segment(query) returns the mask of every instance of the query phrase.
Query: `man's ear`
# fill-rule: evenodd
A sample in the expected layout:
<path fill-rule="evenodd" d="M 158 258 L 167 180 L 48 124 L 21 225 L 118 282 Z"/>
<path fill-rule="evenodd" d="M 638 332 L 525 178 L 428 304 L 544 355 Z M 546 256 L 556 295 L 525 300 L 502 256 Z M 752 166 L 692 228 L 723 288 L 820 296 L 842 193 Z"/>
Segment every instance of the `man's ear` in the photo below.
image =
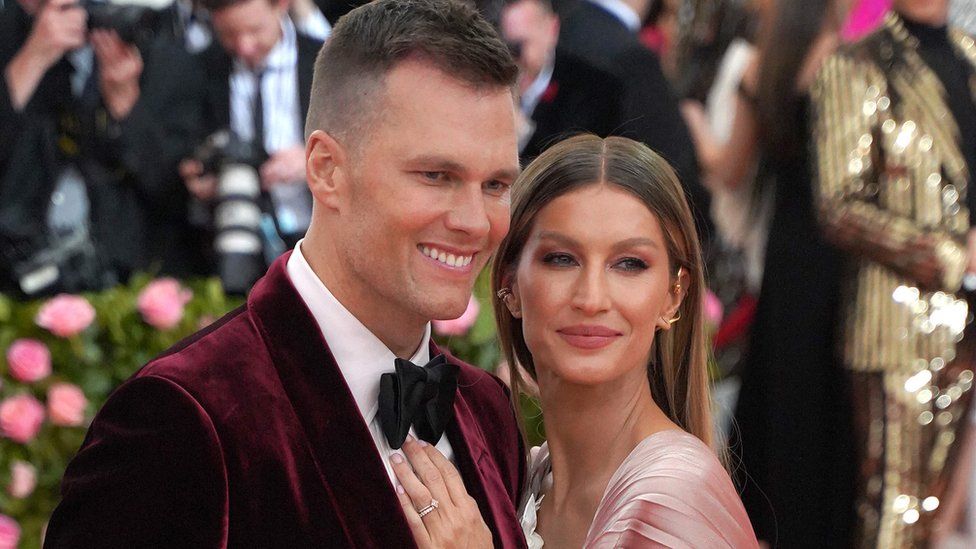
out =
<path fill-rule="evenodd" d="M 309 188 L 316 202 L 320 203 L 328 209 L 338 209 L 341 204 L 341 198 L 347 193 L 346 188 L 348 180 L 348 157 L 345 150 L 339 142 L 329 134 L 321 130 L 316 130 L 309 136 L 306 146 L 306 158 L 307 180 Z"/>

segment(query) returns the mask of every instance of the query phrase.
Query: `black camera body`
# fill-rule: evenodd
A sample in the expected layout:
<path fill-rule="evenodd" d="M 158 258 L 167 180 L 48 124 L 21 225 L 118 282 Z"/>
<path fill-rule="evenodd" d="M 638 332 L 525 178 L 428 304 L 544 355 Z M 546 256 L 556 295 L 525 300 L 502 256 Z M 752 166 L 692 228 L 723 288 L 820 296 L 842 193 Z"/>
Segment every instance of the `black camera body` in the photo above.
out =
<path fill-rule="evenodd" d="M 162 12 L 145 6 L 119 4 L 96 0 L 81 0 L 80 5 L 86 10 L 88 18 L 88 28 L 93 29 L 101 29 L 114 30 L 123 41 L 133 44 L 140 45 L 148 44 L 155 37 L 163 22 Z"/>
<path fill-rule="evenodd" d="M 266 270 L 264 228 L 262 224 L 267 217 L 264 210 L 258 167 L 263 160 L 261 152 L 228 130 L 221 130 L 208 137 L 196 150 L 195 157 L 204 167 L 204 173 L 216 175 L 218 182 L 213 214 L 214 236 L 213 249 L 217 257 L 218 272 L 226 292 L 238 295 L 246 294 L 253 284 Z"/>

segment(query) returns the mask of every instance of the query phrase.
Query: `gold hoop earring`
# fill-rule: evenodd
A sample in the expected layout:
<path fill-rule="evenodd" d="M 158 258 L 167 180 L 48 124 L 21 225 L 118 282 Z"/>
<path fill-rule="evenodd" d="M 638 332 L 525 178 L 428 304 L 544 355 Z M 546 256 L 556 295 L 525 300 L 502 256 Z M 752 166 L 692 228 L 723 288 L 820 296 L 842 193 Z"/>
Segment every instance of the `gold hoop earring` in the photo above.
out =
<path fill-rule="evenodd" d="M 502 288 L 497 291 L 496 295 L 499 299 L 504 301 L 507 297 L 512 295 L 512 292 L 510 288 L 504 287 L 506 288 Z"/>
<path fill-rule="evenodd" d="M 680 312 L 673 318 L 668 320 L 668 323 L 672 325 L 673 325 L 678 321 L 679 321 L 681 317 Z"/>

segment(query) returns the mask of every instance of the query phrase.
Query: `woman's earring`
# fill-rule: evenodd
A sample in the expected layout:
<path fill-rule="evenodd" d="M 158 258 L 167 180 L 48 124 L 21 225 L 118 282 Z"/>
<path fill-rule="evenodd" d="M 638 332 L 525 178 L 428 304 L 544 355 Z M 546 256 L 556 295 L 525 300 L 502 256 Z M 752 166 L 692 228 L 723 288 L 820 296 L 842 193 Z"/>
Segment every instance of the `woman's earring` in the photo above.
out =
<path fill-rule="evenodd" d="M 676 322 L 680 320 L 681 316 L 679 311 L 677 315 L 673 318 L 668 320 L 667 322 L 672 325 L 676 323 Z"/>
<path fill-rule="evenodd" d="M 509 310 L 511 314 L 514 318 L 521 318 L 521 313 L 514 303 L 514 294 L 510 288 L 505 287 L 497 291 L 496 295 L 505 305 Z"/>
<path fill-rule="evenodd" d="M 680 293 L 682 287 L 680 282 L 680 278 L 682 273 L 683 268 L 679 267 L 679 269 L 676 276 L 677 279 L 673 287 L 673 290 L 675 294 Z"/>

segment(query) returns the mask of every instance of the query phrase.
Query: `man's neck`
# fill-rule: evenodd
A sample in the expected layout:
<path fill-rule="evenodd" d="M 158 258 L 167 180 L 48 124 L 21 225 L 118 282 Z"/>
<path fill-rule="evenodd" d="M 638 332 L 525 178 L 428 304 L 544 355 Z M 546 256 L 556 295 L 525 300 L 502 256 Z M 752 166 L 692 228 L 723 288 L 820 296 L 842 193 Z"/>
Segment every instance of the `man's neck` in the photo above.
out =
<path fill-rule="evenodd" d="M 328 259 L 341 257 L 337 254 L 329 253 L 329 239 L 318 239 L 311 228 L 301 245 L 302 252 L 313 272 L 343 307 L 347 310 L 399 358 L 410 360 L 423 342 L 428 320 L 408 312 L 402 313 L 390 308 L 388 301 L 384 300 L 386 306 L 382 307 L 371 306 L 377 297 L 357 290 L 359 285 L 342 271 L 333 267 L 340 262 Z M 326 251 L 317 254 L 316 251 Z"/>

